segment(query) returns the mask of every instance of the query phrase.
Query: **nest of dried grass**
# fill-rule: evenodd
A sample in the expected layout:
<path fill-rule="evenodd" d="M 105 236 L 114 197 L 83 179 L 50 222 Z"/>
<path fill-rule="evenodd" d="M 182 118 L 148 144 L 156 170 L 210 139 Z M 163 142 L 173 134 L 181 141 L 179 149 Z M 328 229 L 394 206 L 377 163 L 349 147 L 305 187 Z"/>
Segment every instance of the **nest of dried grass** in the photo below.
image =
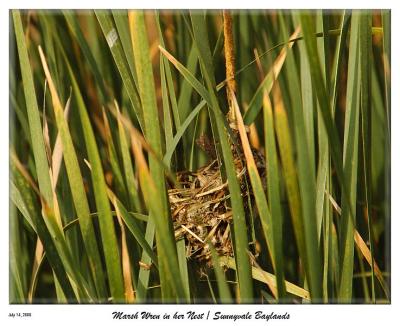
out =
<path fill-rule="evenodd" d="M 233 256 L 233 248 L 230 230 L 230 226 L 232 219 L 232 212 L 229 202 L 230 195 L 227 182 L 222 181 L 219 160 L 215 159 L 210 163 L 194 172 L 185 171 L 177 173 L 177 180 L 180 187 L 169 189 L 168 193 L 176 239 L 184 238 L 186 245 L 186 256 L 194 259 L 209 262 L 211 254 L 207 242 L 211 242 L 219 255 L 228 256 Z M 252 193 L 245 162 L 241 150 L 233 150 L 237 177 L 241 186 L 243 200 L 246 204 Z M 208 153 L 211 158 L 215 158 L 213 151 L 215 145 L 201 137 L 197 143 L 204 150 Z M 264 157 L 259 151 L 254 150 L 256 160 L 261 170 L 265 170 Z"/>

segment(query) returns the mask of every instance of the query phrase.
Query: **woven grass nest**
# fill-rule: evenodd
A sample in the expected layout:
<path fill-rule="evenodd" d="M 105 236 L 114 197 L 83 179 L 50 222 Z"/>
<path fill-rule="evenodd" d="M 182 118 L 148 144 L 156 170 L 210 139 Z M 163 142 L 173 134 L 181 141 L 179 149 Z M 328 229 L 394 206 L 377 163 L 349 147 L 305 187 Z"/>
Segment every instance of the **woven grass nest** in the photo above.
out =
<path fill-rule="evenodd" d="M 170 188 L 168 192 L 176 239 L 185 239 L 187 257 L 201 261 L 210 262 L 211 253 L 207 241 L 211 242 L 219 255 L 228 256 L 233 256 L 233 246 L 231 236 L 232 211 L 229 202 L 230 195 L 227 181 L 223 182 L 221 175 L 221 169 L 215 154 L 215 145 L 206 137 L 202 136 L 196 142 L 198 146 L 206 152 L 211 159 L 210 163 L 194 172 L 186 171 L 176 173 L 180 188 Z M 251 209 L 248 204 L 252 192 L 242 149 L 231 141 L 231 147 L 234 158 L 237 177 L 240 183 L 245 211 Z M 263 154 L 256 149 L 252 149 L 255 160 L 261 176 L 265 175 L 265 163 Z M 239 141 L 239 137 L 235 132 L 234 137 Z"/>

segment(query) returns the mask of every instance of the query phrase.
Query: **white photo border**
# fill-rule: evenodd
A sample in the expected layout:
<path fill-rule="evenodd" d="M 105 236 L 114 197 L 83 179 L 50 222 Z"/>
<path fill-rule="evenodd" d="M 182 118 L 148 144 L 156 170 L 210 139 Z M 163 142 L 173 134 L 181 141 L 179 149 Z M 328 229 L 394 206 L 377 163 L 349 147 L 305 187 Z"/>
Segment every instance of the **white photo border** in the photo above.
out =
<path fill-rule="evenodd" d="M 400 2 L 383 0 L 379 1 L 292 1 L 278 2 L 225 0 L 227 1 L 204 0 L 200 2 L 178 1 L 156 1 L 150 0 L 138 2 L 115 0 L 111 2 L 86 1 L 47 1 L 8 1 L 0 3 L 0 24 L 1 44 L 9 44 L 9 8 L 72 8 L 77 9 L 100 8 L 139 8 L 148 9 L 155 8 L 170 9 L 189 8 L 198 9 L 203 8 L 218 9 L 223 8 L 252 9 L 295 9 L 306 8 L 317 9 L 348 8 L 368 8 L 391 9 L 392 38 L 391 49 L 392 92 L 391 111 L 392 131 L 391 140 L 392 147 L 391 156 L 391 231 L 391 305 L 360 305 L 356 304 L 344 305 L 171 305 L 167 304 L 157 305 L 17 305 L 9 305 L 9 251 L 9 238 L 8 217 L 9 195 L 8 187 L 9 181 L 8 155 L 9 151 L 9 99 L 8 95 L 9 85 L 9 51 L 4 48 L 1 52 L 0 69 L 1 73 L 0 140 L 0 162 L 1 206 L 4 210 L 0 220 L 0 251 L 2 264 L 0 270 L 0 325 L 71 325 L 71 323 L 83 324 L 89 322 L 97 325 L 110 324 L 114 321 L 126 325 L 130 323 L 144 324 L 151 320 L 112 320 L 113 311 L 121 311 L 127 314 L 146 311 L 154 314 L 175 313 L 185 314 L 189 311 L 209 313 L 211 317 L 218 311 L 228 314 L 254 313 L 261 310 L 265 313 L 290 314 L 290 320 L 239 320 L 233 323 L 238 326 L 250 323 L 257 325 L 265 325 L 265 323 L 283 323 L 287 325 L 297 325 L 304 323 L 311 325 L 337 325 L 341 323 L 351 324 L 355 322 L 360 325 L 374 325 L 378 324 L 392 325 L 396 320 L 400 320 L 399 311 L 399 260 L 396 253 L 399 248 L 399 239 L 396 234 L 400 228 L 398 216 L 400 200 L 396 200 L 400 194 L 399 161 L 399 136 L 400 128 L 396 128 L 400 122 L 399 115 L 400 60 L 398 31 L 400 31 Z M 184 326 L 187 320 L 169 320 L 153 320 L 154 324 L 164 323 Z M 12 313 L 31 313 L 33 317 L 12 319 L 7 314 Z M 215 320 L 211 319 L 206 322 L 221 325 L 232 325 L 232 320 Z M 192 320 L 193 325 L 204 324 L 203 320 Z"/>

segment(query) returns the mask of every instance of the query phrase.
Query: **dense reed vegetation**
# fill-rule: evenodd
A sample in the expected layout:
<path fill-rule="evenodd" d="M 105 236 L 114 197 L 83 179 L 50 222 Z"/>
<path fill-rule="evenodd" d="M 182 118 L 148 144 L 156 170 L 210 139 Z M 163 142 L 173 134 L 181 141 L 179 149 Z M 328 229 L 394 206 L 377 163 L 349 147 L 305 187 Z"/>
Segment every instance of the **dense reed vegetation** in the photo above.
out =
<path fill-rule="evenodd" d="M 390 12 L 386 11 L 101 11 L 12 11 L 10 18 L 10 302 L 142 303 L 147 302 L 208 303 L 390 303 Z"/>

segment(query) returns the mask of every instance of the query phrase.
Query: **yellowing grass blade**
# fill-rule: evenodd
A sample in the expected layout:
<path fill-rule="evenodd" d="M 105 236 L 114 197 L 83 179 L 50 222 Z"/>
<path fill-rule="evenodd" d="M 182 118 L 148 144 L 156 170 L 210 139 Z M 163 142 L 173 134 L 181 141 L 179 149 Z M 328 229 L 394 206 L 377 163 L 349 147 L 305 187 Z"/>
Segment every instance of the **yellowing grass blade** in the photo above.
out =
<path fill-rule="evenodd" d="M 269 285 L 272 288 L 277 288 L 276 276 L 272 274 L 260 269 L 256 267 L 252 267 L 252 277 L 257 280 L 264 283 Z M 307 300 L 310 300 L 310 295 L 308 291 L 290 282 L 285 281 L 285 285 L 288 293 L 290 293 Z M 232 269 L 237 269 L 234 259 L 232 257 L 228 257 L 220 257 L 220 264 L 228 267 Z"/>
<path fill-rule="evenodd" d="M 235 95 L 231 92 L 231 103 L 232 103 L 243 148 L 251 184 L 253 188 L 253 192 L 260 217 L 265 236 L 268 246 L 270 255 L 273 262 L 274 268 L 278 276 L 278 290 L 279 298 L 283 298 L 285 295 L 284 274 L 283 270 L 282 249 L 277 252 L 278 248 L 278 244 L 275 238 L 276 236 L 273 231 L 274 229 L 273 222 L 268 204 L 256 163 L 253 156 L 239 107 Z"/>
<path fill-rule="evenodd" d="M 63 152 L 61 138 L 59 134 L 58 133 L 55 143 L 52 154 L 52 166 L 51 171 L 52 169 L 52 174 L 53 190 L 56 187 L 60 170 L 63 156 Z M 71 96 L 70 96 L 67 101 L 66 106 L 65 104 L 64 114 L 65 120 L 67 120 L 69 115 L 70 109 Z"/>
<path fill-rule="evenodd" d="M 132 284 L 131 269 L 131 264 L 127 245 L 125 229 L 118 207 L 114 201 L 114 206 L 116 210 L 117 219 L 120 226 L 121 232 L 121 252 L 122 266 L 124 282 L 125 292 L 125 298 L 127 303 L 133 303 L 135 298 Z"/>
<path fill-rule="evenodd" d="M 84 188 L 83 181 L 74 147 L 67 123 L 65 119 L 63 110 L 44 55 L 40 46 L 39 52 L 46 77 L 48 81 L 50 92 L 52 97 L 53 107 L 56 118 L 57 125 L 59 130 L 64 154 L 64 159 L 66 167 L 72 195 L 77 214 L 81 221 L 80 225 L 86 249 L 88 253 L 88 257 L 98 296 L 101 298 L 106 298 L 105 281 L 94 229 L 90 216 L 89 206 L 87 200 Z"/>

